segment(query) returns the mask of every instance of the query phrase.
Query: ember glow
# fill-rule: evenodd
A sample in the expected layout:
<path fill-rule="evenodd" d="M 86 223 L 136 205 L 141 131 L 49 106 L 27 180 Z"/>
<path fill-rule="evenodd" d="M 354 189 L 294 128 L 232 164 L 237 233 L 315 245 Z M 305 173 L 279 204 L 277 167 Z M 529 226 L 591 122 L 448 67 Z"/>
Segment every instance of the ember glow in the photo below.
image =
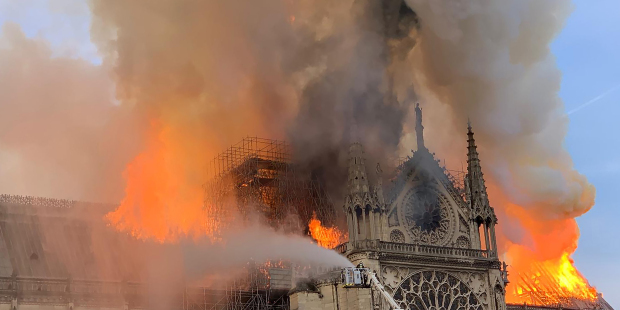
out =
<path fill-rule="evenodd" d="M 312 238 L 317 241 L 318 245 L 325 248 L 332 249 L 347 240 L 348 238 L 345 233 L 342 232 L 335 227 L 326 227 L 322 226 L 321 221 L 317 219 L 316 214 L 313 214 L 313 218 L 311 220 L 308 225 Z"/>

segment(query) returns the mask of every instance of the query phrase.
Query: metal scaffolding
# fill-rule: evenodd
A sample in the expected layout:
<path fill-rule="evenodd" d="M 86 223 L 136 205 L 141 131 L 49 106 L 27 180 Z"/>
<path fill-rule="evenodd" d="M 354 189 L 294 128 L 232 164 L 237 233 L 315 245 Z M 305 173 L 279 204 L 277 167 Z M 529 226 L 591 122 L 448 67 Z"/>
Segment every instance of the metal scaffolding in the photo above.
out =
<path fill-rule="evenodd" d="M 282 266 L 275 268 L 270 267 L 271 263 L 260 265 L 249 262 L 245 269 L 245 276 L 240 277 L 220 288 L 194 287 L 186 287 L 183 294 L 183 310 L 241 310 L 246 309 L 269 310 L 289 310 L 289 304 L 288 292 L 292 285 L 292 275 L 290 266 Z M 288 275 L 280 278 L 277 274 L 283 274 L 275 271 L 288 271 Z"/>
<path fill-rule="evenodd" d="M 288 290 L 265 290 L 249 291 L 236 289 L 232 288 L 224 290 L 212 290 L 204 288 L 186 289 L 183 302 L 183 310 L 237 310 L 248 309 L 271 310 L 285 310 L 289 309 L 289 305 Z"/>
<path fill-rule="evenodd" d="M 236 205 L 242 216 L 257 211 L 264 215 L 272 225 L 286 226 L 285 221 L 289 215 L 296 215 L 304 226 L 311 219 L 314 211 L 320 220 L 328 225 L 334 224 L 335 218 L 335 211 L 327 194 L 309 173 L 303 173 L 292 161 L 293 156 L 290 146 L 284 141 L 273 140 L 254 137 L 248 137 L 224 151 L 214 158 L 210 168 L 210 181 L 205 184 L 205 205 L 214 206 L 220 213 L 230 211 L 231 205 Z"/>
<path fill-rule="evenodd" d="M 247 137 L 216 156 L 212 161 L 209 168 L 209 180 L 205 185 L 205 207 L 225 217 L 233 213 L 246 218 L 253 213 L 259 212 L 275 227 L 303 234 L 314 212 L 325 225 L 334 225 L 336 218 L 335 209 L 326 193 L 310 173 L 304 173 L 293 161 L 292 149 L 286 142 L 255 137 Z M 246 276 L 239 278 L 220 289 L 196 288 L 186 289 L 183 300 L 184 310 L 255 309 L 284 310 L 289 308 L 288 291 L 291 287 L 291 274 L 282 275 L 282 270 L 291 270 L 280 262 L 275 264 L 255 265 L 251 263 L 246 267 Z M 292 216 L 298 220 L 288 221 Z"/>

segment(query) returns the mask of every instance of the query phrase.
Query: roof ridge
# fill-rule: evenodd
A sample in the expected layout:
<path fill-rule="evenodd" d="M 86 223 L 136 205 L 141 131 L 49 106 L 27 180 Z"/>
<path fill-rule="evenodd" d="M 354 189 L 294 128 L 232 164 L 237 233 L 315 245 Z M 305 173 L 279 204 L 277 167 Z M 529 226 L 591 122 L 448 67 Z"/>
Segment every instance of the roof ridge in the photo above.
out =
<path fill-rule="evenodd" d="M 78 206 L 95 206 L 112 205 L 109 203 L 99 203 L 65 199 L 50 198 L 33 196 L 24 195 L 20 195 L 0 194 L 0 203 L 4 203 L 26 205 L 55 208 L 72 208 Z"/>

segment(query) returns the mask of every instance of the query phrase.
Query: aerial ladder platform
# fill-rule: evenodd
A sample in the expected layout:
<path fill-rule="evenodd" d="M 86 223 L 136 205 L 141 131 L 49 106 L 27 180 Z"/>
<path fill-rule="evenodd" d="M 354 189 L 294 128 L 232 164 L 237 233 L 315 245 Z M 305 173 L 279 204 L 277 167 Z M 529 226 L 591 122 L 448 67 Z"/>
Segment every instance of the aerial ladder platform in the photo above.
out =
<path fill-rule="evenodd" d="M 380 294 L 383 300 L 389 305 L 391 310 L 402 310 L 389 293 L 385 289 L 382 283 L 377 279 L 376 274 L 367 268 L 360 268 L 348 267 L 343 269 L 342 274 L 342 281 L 345 288 L 356 288 L 364 287 L 374 289 L 381 293 Z"/>

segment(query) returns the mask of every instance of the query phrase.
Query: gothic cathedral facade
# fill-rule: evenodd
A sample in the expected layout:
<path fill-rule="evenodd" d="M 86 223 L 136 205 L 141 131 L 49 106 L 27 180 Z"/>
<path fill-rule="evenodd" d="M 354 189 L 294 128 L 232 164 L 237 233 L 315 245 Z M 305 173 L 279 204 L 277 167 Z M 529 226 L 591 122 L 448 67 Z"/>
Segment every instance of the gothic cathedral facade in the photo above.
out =
<path fill-rule="evenodd" d="M 490 206 L 472 128 L 468 125 L 468 166 L 463 189 L 458 190 L 449 175 L 424 145 L 421 109 L 416 105 L 416 117 L 417 151 L 402 164 L 389 192 L 384 196 L 381 178 L 381 168 L 377 165 L 377 183 L 374 187 L 369 184 L 362 144 L 354 143 L 350 146 L 348 188 L 344 208 L 347 215 L 349 242 L 339 249 L 355 264 L 362 263 L 375 272 L 387 290 L 402 309 L 493 310 L 506 310 L 505 295 L 507 280 L 506 266 L 498 260 L 495 232 L 497 221 L 494 209 Z"/>

